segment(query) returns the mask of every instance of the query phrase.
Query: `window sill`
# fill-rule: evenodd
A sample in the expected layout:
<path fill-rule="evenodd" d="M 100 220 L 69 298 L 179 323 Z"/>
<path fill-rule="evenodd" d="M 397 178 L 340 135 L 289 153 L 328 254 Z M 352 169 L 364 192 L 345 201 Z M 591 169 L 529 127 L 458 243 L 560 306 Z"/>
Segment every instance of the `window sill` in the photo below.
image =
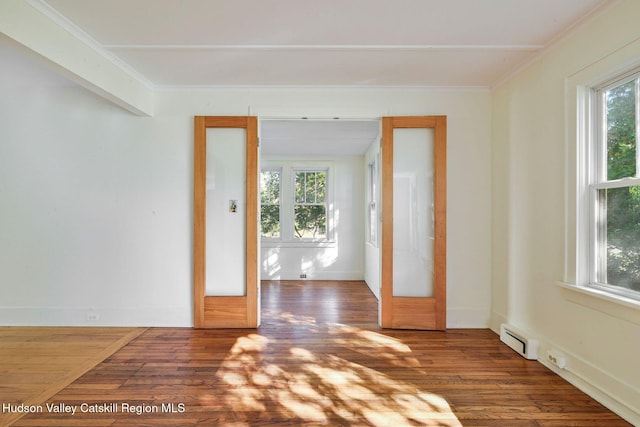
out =
<path fill-rule="evenodd" d="M 556 284 L 564 290 L 564 295 L 567 300 L 577 304 L 635 324 L 640 325 L 640 301 L 605 292 L 601 290 L 584 286 L 580 286 L 565 282 L 556 282 Z"/>
<path fill-rule="evenodd" d="M 336 247 L 336 241 L 285 241 L 265 240 L 261 240 L 261 247 L 266 248 L 331 248 Z"/>

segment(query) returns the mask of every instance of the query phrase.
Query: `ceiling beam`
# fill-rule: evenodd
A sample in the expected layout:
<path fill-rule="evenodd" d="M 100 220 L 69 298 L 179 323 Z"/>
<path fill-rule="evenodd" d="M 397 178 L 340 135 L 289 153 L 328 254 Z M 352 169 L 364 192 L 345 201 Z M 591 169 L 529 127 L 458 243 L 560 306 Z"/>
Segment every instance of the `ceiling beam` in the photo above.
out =
<path fill-rule="evenodd" d="M 98 95 L 137 115 L 152 116 L 154 111 L 154 91 L 152 86 L 124 68 L 120 63 L 104 51 L 97 50 L 90 41 L 84 40 L 52 18 L 43 8 L 35 7 L 42 4 L 19 0 L 1 0 L 0 5 L 0 33 L 15 41 L 26 53 L 36 57 L 48 67 Z"/>

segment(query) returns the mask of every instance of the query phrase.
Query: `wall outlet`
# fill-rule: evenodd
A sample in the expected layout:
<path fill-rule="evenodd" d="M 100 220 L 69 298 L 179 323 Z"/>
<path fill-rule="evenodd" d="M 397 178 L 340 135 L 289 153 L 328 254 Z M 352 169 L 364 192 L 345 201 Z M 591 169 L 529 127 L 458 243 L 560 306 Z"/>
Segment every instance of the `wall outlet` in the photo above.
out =
<path fill-rule="evenodd" d="M 563 369 L 566 367 L 566 358 L 558 353 L 554 350 L 550 350 L 548 351 L 547 352 L 547 360 L 558 368 Z"/>
<path fill-rule="evenodd" d="M 302 279 L 306 279 L 307 277 L 307 275 L 303 273 L 304 274 L 300 274 L 299 277 Z"/>
<path fill-rule="evenodd" d="M 91 310 L 87 312 L 86 316 L 86 320 L 89 321 L 98 321 L 99 319 L 99 313 L 96 312 L 92 310 Z"/>

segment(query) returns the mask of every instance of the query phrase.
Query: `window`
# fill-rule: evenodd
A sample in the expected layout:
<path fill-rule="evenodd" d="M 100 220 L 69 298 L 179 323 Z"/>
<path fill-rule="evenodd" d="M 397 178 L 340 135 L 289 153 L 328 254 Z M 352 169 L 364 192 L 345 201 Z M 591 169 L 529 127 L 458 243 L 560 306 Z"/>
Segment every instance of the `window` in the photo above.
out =
<path fill-rule="evenodd" d="M 302 245 L 322 245 L 331 242 L 332 231 L 331 224 L 331 194 L 329 182 L 332 168 L 331 162 L 325 161 L 312 162 L 281 160 L 266 160 L 260 174 L 260 190 L 261 234 L 263 243 L 277 245 L 284 244 L 293 246 Z"/>
<path fill-rule="evenodd" d="M 260 172 L 260 197 L 261 205 L 260 210 L 261 232 L 261 237 L 274 238 L 280 238 L 280 226 L 281 220 L 280 216 L 281 208 L 281 171 L 268 169 Z"/>
<path fill-rule="evenodd" d="M 589 241 L 589 280 L 594 287 L 640 300 L 640 151 L 638 147 L 640 128 L 640 73 L 636 73 L 597 88 L 595 92 L 596 107 L 593 111 L 596 115 L 595 122 L 597 130 L 591 146 L 590 155 L 591 166 L 587 186 L 588 193 L 590 234 Z"/>
<path fill-rule="evenodd" d="M 327 233 L 326 179 L 327 175 L 326 171 L 317 170 L 296 170 L 294 174 L 295 178 L 294 189 L 295 196 L 294 203 L 294 219 L 293 223 L 294 227 L 295 237 L 301 239 L 326 239 Z"/>
<path fill-rule="evenodd" d="M 368 176 L 367 174 L 368 188 L 367 205 L 368 209 L 367 226 L 367 238 L 369 243 L 376 246 L 377 242 L 377 203 L 378 169 L 376 160 L 372 160 L 368 165 Z"/>

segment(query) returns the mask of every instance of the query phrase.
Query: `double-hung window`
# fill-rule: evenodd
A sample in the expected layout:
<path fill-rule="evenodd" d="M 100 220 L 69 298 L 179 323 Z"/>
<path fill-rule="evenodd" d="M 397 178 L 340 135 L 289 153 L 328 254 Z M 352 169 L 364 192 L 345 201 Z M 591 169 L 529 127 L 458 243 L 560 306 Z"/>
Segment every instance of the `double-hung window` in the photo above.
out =
<path fill-rule="evenodd" d="M 281 196 L 282 190 L 281 179 L 282 173 L 281 169 L 263 169 L 260 174 L 260 200 L 261 204 L 260 209 L 261 236 L 267 238 L 280 238 L 281 222 Z"/>
<path fill-rule="evenodd" d="M 640 300 L 640 152 L 638 145 L 640 130 L 640 73 L 635 73 L 598 87 L 595 91 L 595 134 L 589 154 L 590 169 L 587 188 L 588 194 L 590 231 L 589 236 L 589 281 L 595 288 Z"/>
<path fill-rule="evenodd" d="M 294 170 L 294 199 L 293 208 L 294 212 L 293 219 L 294 232 L 295 238 L 302 239 L 326 239 L 327 235 L 327 202 L 326 193 L 327 170 Z"/>
<path fill-rule="evenodd" d="M 281 160 L 283 161 L 270 160 L 262 169 L 260 175 L 260 191 L 261 235 L 264 243 L 270 245 L 323 245 L 332 243 L 331 210 L 330 172 L 332 168 L 329 161 L 308 162 Z"/>
<path fill-rule="evenodd" d="M 367 204 L 368 211 L 367 220 L 367 241 L 372 245 L 377 246 L 377 214 L 378 210 L 377 206 L 378 194 L 378 171 L 376 158 L 368 164 L 367 187 L 368 185 Z"/>

